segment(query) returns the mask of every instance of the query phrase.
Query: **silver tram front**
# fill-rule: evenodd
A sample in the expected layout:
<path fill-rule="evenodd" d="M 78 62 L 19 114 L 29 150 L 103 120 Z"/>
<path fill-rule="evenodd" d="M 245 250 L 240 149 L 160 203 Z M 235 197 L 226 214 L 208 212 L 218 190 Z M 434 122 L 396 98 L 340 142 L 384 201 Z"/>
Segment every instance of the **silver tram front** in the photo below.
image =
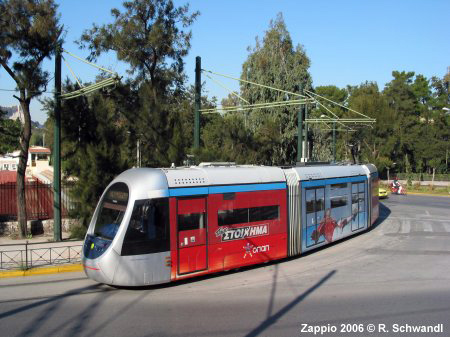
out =
<path fill-rule="evenodd" d="M 167 181 L 163 172 L 157 169 L 133 169 L 125 172 L 112 181 L 103 194 L 95 211 L 86 236 L 83 248 L 83 264 L 85 272 L 89 278 L 104 284 L 133 286 L 162 283 L 170 281 L 170 266 L 166 265 L 167 258 L 170 258 L 169 205 Z"/>

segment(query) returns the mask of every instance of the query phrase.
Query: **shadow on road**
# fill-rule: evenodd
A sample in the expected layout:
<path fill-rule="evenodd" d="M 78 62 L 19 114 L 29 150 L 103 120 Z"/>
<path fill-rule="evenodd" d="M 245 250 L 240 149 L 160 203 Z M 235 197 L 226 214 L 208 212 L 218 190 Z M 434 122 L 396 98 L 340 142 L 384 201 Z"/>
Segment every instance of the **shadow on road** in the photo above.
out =
<path fill-rule="evenodd" d="M 26 301 L 42 299 L 40 301 L 22 306 L 13 310 L 8 311 L 0 314 L 0 320 L 13 315 L 44 305 L 69 297 L 84 294 L 89 294 L 93 293 L 102 292 L 114 291 L 114 288 L 107 288 L 100 284 L 96 284 L 72 290 L 60 295 L 48 297 L 27 298 Z M 20 301 L 16 299 L 15 301 Z"/>
<path fill-rule="evenodd" d="M 247 334 L 246 337 L 250 337 L 257 336 L 272 325 L 276 323 L 278 320 L 292 309 L 309 295 L 321 286 L 336 273 L 336 270 L 332 270 L 314 285 L 304 292 L 298 296 L 293 300 L 282 308 L 277 312 L 271 315 L 271 313 L 273 306 L 278 273 L 278 269 L 277 267 L 274 274 L 273 285 L 268 310 L 268 317 L 258 326 Z"/>
<path fill-rule="evenodd" d="M 379 216 L 377 220 L 369 230 L 369 231 L 372 230 L 380 225 L 390 216 L 391 212 L 391 210 L 386 206 L 382 203 L 380 201 L 379 206 Z"/>

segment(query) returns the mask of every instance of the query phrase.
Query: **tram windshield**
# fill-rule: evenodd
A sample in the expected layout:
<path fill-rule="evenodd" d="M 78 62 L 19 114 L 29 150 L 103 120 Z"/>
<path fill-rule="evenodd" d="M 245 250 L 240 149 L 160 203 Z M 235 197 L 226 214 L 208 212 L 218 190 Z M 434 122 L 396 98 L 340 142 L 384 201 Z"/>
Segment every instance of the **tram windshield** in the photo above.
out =
<path fill-rule="evenodd" d="M 169 223 L 169 203 L 168 198 L 160 198 L 156 199 L 136 200 L 126 234 L 125 235 L 122 251 L 122 255 L 135 255 L 162 252 L 170 250 Z"/>
<path fill-rule="evenodd" d="M 119 228 L 124 216 L 128 201 L 129 195 L 128 186 L 124 183 L 115 183 L 107 191 L 101 203 L 94 229 L 94 235 L 110 240 L 114 238 Z"/>

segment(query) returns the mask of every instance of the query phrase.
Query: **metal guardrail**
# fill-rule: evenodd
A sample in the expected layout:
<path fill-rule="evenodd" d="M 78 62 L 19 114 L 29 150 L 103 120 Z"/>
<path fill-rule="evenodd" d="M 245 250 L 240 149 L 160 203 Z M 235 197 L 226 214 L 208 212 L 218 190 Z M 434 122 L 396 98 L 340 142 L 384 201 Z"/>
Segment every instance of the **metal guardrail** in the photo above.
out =
<path fill-rule="evenodd" d="M 38 243 L 29 243 L 27 242 L 23 244 L 0 245 L 0 270 L 27 270 L 34 267 L 39 267 L 81 262 L 82 244 L 59 246 L 61 245 L 50 247 L 48 242 Z M 9 249 L 14 246 L 24 246 L 24 249 Z M 48 245 L 45 247 L 34 248 L 35 245 L 44 245 Z M 2 250 L 1 247 L 8 247 L 8 249 Z"/>

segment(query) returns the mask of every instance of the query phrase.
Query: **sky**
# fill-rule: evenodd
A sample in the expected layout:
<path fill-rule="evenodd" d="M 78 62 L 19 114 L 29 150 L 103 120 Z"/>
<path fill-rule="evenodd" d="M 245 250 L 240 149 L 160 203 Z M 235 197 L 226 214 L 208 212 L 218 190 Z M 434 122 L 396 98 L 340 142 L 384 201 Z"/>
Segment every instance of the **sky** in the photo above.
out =
<path fill-rule="evenodd" d="M 429 78 L 433 76 L 444 77 L 450 64 L 450 43 L 449 24 L 450 1 L 446 0 L 342 0 L 338 1 L 326 0 L 190 0 L 191 12 L 197 10 L 201 13 L 191 28 L 192 32 L 191 50 L 185 60 L 185 69 L 191 84 L 194 80 L 195 56 L 202 56 L 202 68 L 235 77 L 240 77 L 242 65 L 249 55 L 248 47 L 254 47 L 257 35 L 261 40 L 269 27 L 270 21 L 275 19 L 278 13 L 282 13 L 288 30 L 295 45 L 301 44 L 311 61 L 310 71 L 314 86 L 335 85 L 342 88 L 348 85 L 358 85 L 366 81 L 375 81 L 381 89 L 392 79 L 392 71 L 413 71 Z M 74 42 L 94 23 L 100 25 L 112 22 L 110 8 L 121 8 L 122 0 L 58 0 L 60 19 L 66 31 L 64 48 L 82 57 L 88 56 L 87 50 L 81 50 Z M 84 82 L 92 81 L 99 71 L 65 55 L 67 60 L 79 78 Z M 112 69 L 125 77 L 126 64 L 120 63 L 112 53 L 97 60 L 99 65 Z M 207 78 L 203 77 L 208 95 L 218 97 L 219 101 L 229 93 Z M 47 117 L 36 98 L 31 105 L 32 120 L 44 123 Z M 0 106 L 9 106 L 18 104 L 13 92 L 0 90 Z M 0 68 L 0 89 L 14 89 L 15 85 L 4 69 Z M 227 88 L 238 90 L 238 82 L 219 78 Z M 43 66 L 53 74 L 54 60 L 46 60 Z M 72 76 L 63 63 L 63 78 Z M 186 1 L 175 0 L 175 5 L 184 5 Z M 48 88 L 50 92 L 53 88 L 53 80 Z"/>

